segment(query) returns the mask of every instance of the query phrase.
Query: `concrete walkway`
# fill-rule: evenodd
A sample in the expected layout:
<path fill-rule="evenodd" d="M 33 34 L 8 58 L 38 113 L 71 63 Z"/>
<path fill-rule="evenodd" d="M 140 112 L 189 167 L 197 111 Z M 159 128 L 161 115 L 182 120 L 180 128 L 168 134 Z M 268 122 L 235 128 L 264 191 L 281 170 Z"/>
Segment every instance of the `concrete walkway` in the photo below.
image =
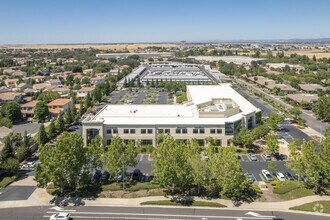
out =
<path fill-rule="evenodd" d="M 199 198 L 195 198 L 196 201 L 206 201 L 217 202 L 227 206 L 228 208 L 235 209 L 261 210 L 286 211 L 291 207 L 298 206 L 303 204 L 312 202 L 322 200 L 330 201 L 330 196 L 320 196 L 314 195 L 293 200 L 278 202 L 260 202 L 244 203 L 238 207 L 235 207 L 231 200 L 217 199 L 210 200 Z M 154 196 L 152 197 L 130 198 L 70 198 L 67 205 L 71 206 L 75 205 L 92 206 L 127 206 L 136 207 L 141 206 L 140 203 L 148 201 L 167 200 L 171 199 L 161 196 Z M 0 201 L 0 208 L 20 207 L 37 206 L 44 206 L 59 205 L 63 198 L 56 198 L 48 194 L 45 189 L 37 188 L 31 196 L 27 200 L 15 201 Z M 54 202 L 55 200 L 59 203 Z"/>

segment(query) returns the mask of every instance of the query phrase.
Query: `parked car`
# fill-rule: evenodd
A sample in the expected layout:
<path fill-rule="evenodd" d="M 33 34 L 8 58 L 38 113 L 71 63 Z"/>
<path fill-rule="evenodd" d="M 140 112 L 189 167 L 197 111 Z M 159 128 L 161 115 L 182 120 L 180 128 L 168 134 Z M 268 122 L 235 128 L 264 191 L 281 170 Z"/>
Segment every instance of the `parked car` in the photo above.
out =
<path fill-rule="evenodd" d="M 270 161 L 271 160 L 271 156 L 268 154 L 266 153 L 262 155 L 265 159 L 265 160 Z"/>
<path fill-rule="evenodd" d="M 268 170 L 262 170 L 261 172 L 264 177 L 267 181 L 272 181 L 272 177 Z"/>
<path fill-rule="evenodd" d="M 287 171 L 286 170 L 285 175 L 288 180 L 294 180 L 294 178 L 292 174 Z"/>
<path fill-rule="evenodd" d="M 76 130 L 77 129 L 73 126 L 69 127 L 65 130 L 68 132 L 72 132 Z"/>
<path fill-rule="evenodd" d="M 140 181 L 142 176 L 143 176 L 142 172 L 138 169 L 135 169 L 132 174 L 132 180 L 139 181 Z"/>
<path fill-rule="evenodd" d="M 254 175 L 251 173 L 249 173 L 247 174 L 249 181 L 253 182 L 257 180 L 256 179 Z"/>
<path fill-rule="evenodd" d="M 278 172 L 277 174 L 276 172 L 276 178 L 281 181 L 285 181 L 286 179 L 283 173 Z"/>
<path fill-rule="evenodd" d="M 71 219 L 71 215 L 68 213 L 56 213 L 58 214 L 53 214 L 50 218 L 50 220 L 69 220 Z"/>
<path fill-rule="evenodd" d="M 103 182 L 107 182 L 109 180 L 110 174 L 110 173 L 106 171 L 104 172 L 103 172 L 100 178 L 101 181 Z"/>
<path fill-rule="evenodd" d="M 27 168 L 33 169 L 35 165 L 35 163 L 33 162 L 28 162 L 26 165 L 29 167 Z"/>
<path fill-rule="evenodd" d="M 95 170 L 92 175 L 91 181 L 94 182 L 99 181 L 102 175 L 102 172 L 99 170 Z"/>
<path fill-rule="evenodd" d="M 255 154 L 249 154 L 249 159 L 250 157 L 251 161 L 258 161 L 258 160 Z"/>

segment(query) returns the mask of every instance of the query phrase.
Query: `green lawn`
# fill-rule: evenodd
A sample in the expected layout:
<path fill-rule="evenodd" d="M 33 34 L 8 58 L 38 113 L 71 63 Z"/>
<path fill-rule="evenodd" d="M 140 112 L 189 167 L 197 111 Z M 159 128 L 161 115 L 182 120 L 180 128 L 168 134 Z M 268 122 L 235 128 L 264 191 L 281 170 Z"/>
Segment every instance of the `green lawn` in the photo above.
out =
<path fill-rule="evenodd" d="M 289 209 L 293 210 L 305 211 L 312 212 L 319 212 L 326 213 L 330 214 L 330 201 L 318 201 L 314 202 L 308 203 L 298 206 L 296 206 Z"/>
<path fill-rule="evenodd" d="M 132 192 L 142 190 L 147 190 L 160 188 L 159 185 L 148 182 L 144 182 L 142 183 L 138 182 L 130 185 L 127 183 L 125 183 L 125 191 L 129 191 Z M 121 191 L 123 188 L 122 183 L 118 183 L 117 182 L 113 183 L 107 184 L 102 185 L 102 191 Z"/>
<path fill-rule="evenodd" d="M 141 205 L 151 205 L 168 206 L 192 206 L 209 207 L 218 207 L 216 208 L 228 207 L 224 205 L 219 203 L 214 202 L 200 201 L 193 201 L 192 204 L 186 205 L 176 202 L 175 202 L 168 200 L 161 200 L 157 201 L 152 201 L 142 202 Z"/>
<path fill-rule="evenodd" d="M 16 180 L 18 177 L 17 175 L 13 175 L 15 176 L 11 176 L 3 177 L 4 178 L 0 177 L 1 182 L 0 180 L 0 189 L 5 187 L 7 186 Z"/>
<path fill-rule="evenodd" d="M 274 186 L 273 193 L 277 194 L 278 197 L 285 200 L 290 200 L 299 198 L 307 196 L 314 195 L 314 192 L 311 190 L 304 188 L 303 183 L 295 181 L 283 181 L 285 182 L 277 181 L 273 181 L 272 184 Z"/>

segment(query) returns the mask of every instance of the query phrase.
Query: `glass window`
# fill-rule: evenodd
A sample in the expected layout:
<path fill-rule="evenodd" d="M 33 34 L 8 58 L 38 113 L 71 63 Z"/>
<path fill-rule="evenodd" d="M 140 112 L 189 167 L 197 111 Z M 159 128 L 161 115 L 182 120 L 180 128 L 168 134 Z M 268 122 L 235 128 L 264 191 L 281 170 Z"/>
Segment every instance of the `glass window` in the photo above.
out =
<path fill-rule="evenodd" d="M 198 128 L 194 128 L 193 130 L 193 134 L 198 134 Z"/>
<path fill-rule="evenodd" d="M 141 134 L 146 134 L 146 129 L 141 129 Z"/>
<path fill-rule="evenodd" d="M 90 144 L 92 139 L 93 139 L 99 134 L 99 130 L 97 129 L 87 129 L 87 144 Z"/>
<path fill-rule="evenodd" d="M 107 134 L 111 134 L 111 132 L 112 134 L 111 129 L 107 129 L 106 132 Z"/>
<path fill-rule="evenodd" d="M 128 134 L 129 133 L 129 129 L 124 129 L 124 134 Z"/>
<path fill-rule="evenodd" d="M 217 134 L 222 134 L 222 129 L 217 129 L 216 132 L 217 130 Z"/>
<path fill-rule="evenodd" d="M 152 134 L 153 132 L 153 130 L 152 129 L 148 129 L 148 134 Z"/>
<path fill-rule="evenodd" d="M 177 128 L 176 129 L 176 134 L 181 134 L 181 129 Z"/>
<path fill-rule="evenodd" d="M 218 146 L 222 146 L 222 142 L 221 139 L 217 139 L 215 143 L 217 147 Z"/>
<path fill-rule="evenodd" d="M 165 133 L 169 134 L 170 133 L 170 129 L 165 129 Z"/>
<path fill-rule="evenodd" d="M 113 134 L 118 134 L 118 129 L 117 128 L 113 128 L 112 131 Z"/>
<path fill-rule="evenodd" d="M 111 139 L 108 139 L 106 142 L 107 145 L 110 145 L 111 143 Z"/>
<path fill-rule="evenodd" d="M 204 134 L 205 133 L 205 129 L 204 128 L 200 128 L 199 132 L 200 134 Z"/>
<path fill-rule="evenodd" d="M 182 131 L 183 134 L 187 134 L 187 128 L 183 128 Z"/>
<path fill-rule="evenodd" d="M 158 132 L 159 134 L 164 133 L 164 129 L 158 129 Z"/>
<path fill-rule="evenodd" d="M 233 135 L 234 133 L 234 123 L 225 123 L 225 135 Z"/>
<path fill-rule="evenodd" d="M 135 134 L 135 129 L 130 129 L 130 134 Z"/>
<path fill-rule="evenodd" d="M 197 139 L 198 145 L 200 146 L 204 146 L 204 140 L 202 139 Z"/>
<path fill-rule="evenodd" d="M 141 141 L 141 145 L 152 145 L 152 140 L 148 140 L 142 139 Z"/>
<path fill-rule="evenodd" d="M 215 134 L 215 129 L 210 129 L 210 133 L 213 134 Z"/>

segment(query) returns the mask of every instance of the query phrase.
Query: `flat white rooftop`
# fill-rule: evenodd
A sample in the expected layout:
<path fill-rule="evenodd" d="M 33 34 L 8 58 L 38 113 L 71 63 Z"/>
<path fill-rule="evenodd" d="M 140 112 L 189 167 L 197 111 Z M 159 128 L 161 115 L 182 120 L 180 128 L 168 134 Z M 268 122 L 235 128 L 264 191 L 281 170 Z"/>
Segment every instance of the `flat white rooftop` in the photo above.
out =
<path fill-rule="evenodd" d="M 187 86 L 187 91 L 191 94 L 192 101 L 181 105 L 107 105 L 96 115 L 85 119 L 84 122 L 99 122 L 111 125 L 165 125 L 223 125 L 227 122 L 234 122 L 242 118 L 244 115 L 259 111 L 261 111 L 250 103 L 227 84 L 220 84 L 222 85 L 204 86 Z M 224 118 L 199 118 L 198 111 L 196 105 L 209 101 L 216 98 L 229 98 L 236 102 L 240 109 L 240 113 Z"/>

